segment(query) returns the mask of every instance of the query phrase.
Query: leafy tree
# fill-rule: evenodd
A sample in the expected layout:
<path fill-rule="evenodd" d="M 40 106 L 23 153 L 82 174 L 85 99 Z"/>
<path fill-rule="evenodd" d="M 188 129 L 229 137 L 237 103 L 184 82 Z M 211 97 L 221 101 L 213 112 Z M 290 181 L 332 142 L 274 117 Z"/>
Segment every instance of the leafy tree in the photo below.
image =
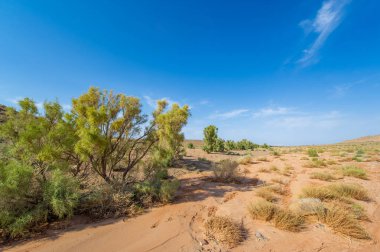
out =
<path fill-rule="evenodd" d="M 184 134 L 182 133 L 182 129 L 187 123 L 188 117 L 190 116 L 189 107 L 186 105 L 181 108 L 178 104 L 173 104 L 170 110 L 155 115 L 155 123 L 157 126 L 157 135 L 158 139 L 157 148 L 158 154 L 157 158 L 166 160 L 166 166 L 171 165 L 174 160 L 181 158 L 184 152 L 183 144 L 184 138 Z M 167 108 L 167 103 L 164 99 L 163 101 L 159 101 L 158 106 L 163 109 Z"/>
<path fill-rule="evenodd" d="M 257 145 L 250 141 L 246 139 L 241 139 L 243 140 L 238 141 L 236 144 L 237 149 L 240 150 L 252 150 L 257 147 Z"/>
<path fill-rule="evenodd" d="M 218 138 L 216 142 L 215 151 L 218 152 L 224 152 L 225 148 L 225 141 L 223 140 L 224 139 Z"/>
<path fill-rule="evenodd" d="M 69 174 L 70 168 L 70 158 L 63 153 L 74 146 L 67 145 L 67 137 L 72 136 L 71 132 L 63 131 L 65 123 L 62 110 L 58 103 L 44 103 L 44 115 L 39 114 L 35 103 L 27 98 L 19 102 L 20 108 L 19 112 L 12 108 L 7 108 L 7 121 L 0 126 L 0 135 L 4 142 L 5 148 L 3 148 L 5 155 L 0 160 L 0 199 L 0 228 L 2 235 L 6 238 L 26 235 L 31 230 L 50 219 L 67 217 L 72 215 L 78 200 L 78 181 Z"/>
<path fill-rule="evenodd" d="M 218 132 L 218 128 L 212 124 L 204 129 L 204 140 L 203 138 L 204 144 L 203 149 L 208 153 L 212 152 L 217 150 Z"/>
<path fill-rule="evenodd" d="M 73 100 L 72 116 L 75 123 L 76 134 L 80 137 L 75 146 L 75 152 L 80 155 L 82 160 L 90 163 L 92 169 L 108 183 L 117 182 L 121 177 L 124 182 L 129 172 L 142 160 L 157 141 L 156 133 L 156 129 L 154 121 L 148 122 L 147 116 L 141 114 L 141 105 L 138 98 L 127 96 L 123 94 L 115 94 L 111 91 L 101 91 L 97 88 L 90 88 L 88 92 Z M 154 113 L 155 118 L 159 117 L 165 107 L 162 102 Z"/>
<path fill-rule="evenodd" d="M 231 140 L 227 140 L 225 143 L 225 146 L 227 150 L 235 150 L 236 148 L 236 144 L 235 142 Z"/>

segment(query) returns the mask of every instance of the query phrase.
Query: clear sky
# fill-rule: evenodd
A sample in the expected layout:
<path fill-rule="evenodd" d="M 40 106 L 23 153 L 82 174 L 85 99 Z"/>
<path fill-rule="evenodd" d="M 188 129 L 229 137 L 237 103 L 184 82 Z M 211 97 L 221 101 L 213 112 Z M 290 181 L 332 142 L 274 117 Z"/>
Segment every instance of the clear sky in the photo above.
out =
<path fill-rule="evenodd" d="M 1 0 L 0 8 L 0 103 L 11 105 L 23 97 L 32 97 L 37 103 L 57 99 L 69 110 L 71 98 L 78 96 L 92 85 L 140 97 L 146 113 L 150 113 L 155 100 L 165 97 L 170 101 L 191 105 L 192 116 L 185 130 L 186 137 L 192 139 L 202 139 L 202 129 L 210 123 L 218 126 L 221 137 L 228 139 L 247 138 L 259 143 L 290 145 L 330 143 L 361 136 L 380 133 L 380 1 L 376 0 L 297 0 L 277 1 L 265 0 L 227 1 L 217 0 L 165 1 L 47 0 Z"/>

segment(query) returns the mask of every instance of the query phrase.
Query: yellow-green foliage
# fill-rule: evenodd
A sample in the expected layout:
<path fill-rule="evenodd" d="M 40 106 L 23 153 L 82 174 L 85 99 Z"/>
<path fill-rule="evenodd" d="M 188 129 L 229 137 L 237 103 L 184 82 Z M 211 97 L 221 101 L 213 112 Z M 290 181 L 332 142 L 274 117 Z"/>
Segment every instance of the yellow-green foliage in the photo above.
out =
<path fill-rule="evenodd" d="M 345 176 L 349 176 L 358 178 L 363 179 L 368 179 L 366 171 L 364 169 L 357 167 L 353 165 L 350 165 L 342 167 L 342 174 Z"/>
<path fill-rule="evenodd" d="M 335 176 L 332 175 L 328 173 L 315 172 L 317 173 L 312 173 L 310 177 L 311 178 L 313 179 L 317 179 L 325 181 L 331 181 L 336 179 Z"/>
<path fill-rule="evenodd" d="M 248 155 L 246 155 L 244 156 L 240 158 L 239 157 L 238 163 L 244 165 L 246 165 L 252 163 L 253 159 L 252 161 L 252 156 Z"/>
<path fill-rule="evenodd" d="M 342 183 L 335 183 L 337 184 L 332 184 L 325 186 L 313 186 L 305 187 L 301 196 L 303 198 L 317 198 L 322 200 L 335 200 L 333 199 L 341 200 L 345 200 L 346 198 L 350 198 L 364 201 L 368 201 L 370 199 L 367 190 L 361 186 L 356 184 Z"/>

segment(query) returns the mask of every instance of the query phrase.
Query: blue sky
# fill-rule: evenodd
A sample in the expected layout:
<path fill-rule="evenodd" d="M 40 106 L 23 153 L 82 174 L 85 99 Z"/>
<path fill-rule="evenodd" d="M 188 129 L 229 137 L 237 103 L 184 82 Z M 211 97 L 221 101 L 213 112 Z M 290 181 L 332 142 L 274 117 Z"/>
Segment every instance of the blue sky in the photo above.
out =
<path fill-rule="evenodd" d="M 259 143 L 287 145 L 332 143 L 356 137 L 380 133 L 380 2 L 376 0 L 346 0 L 306 1 L 302 0 L 274 1 L 197 1 L 82 1 L 2 0 L 0 6 L 0 104 L 13 105 L 21 97 L 30 97 L 40 104 L 44 101 L 57 99 L 69 110 L 71 99 L 86 91 L 90 85 L 140 97 L 146 113 L 150 113 L 155 100 L 165 98 L 172 102 L 191 105 L 192 116 L 185 130 L 186 138 L 201 139 L 203 127 L 212 123 L 218 126 L 221 137 L 228 139 L 247 138 Z"/>

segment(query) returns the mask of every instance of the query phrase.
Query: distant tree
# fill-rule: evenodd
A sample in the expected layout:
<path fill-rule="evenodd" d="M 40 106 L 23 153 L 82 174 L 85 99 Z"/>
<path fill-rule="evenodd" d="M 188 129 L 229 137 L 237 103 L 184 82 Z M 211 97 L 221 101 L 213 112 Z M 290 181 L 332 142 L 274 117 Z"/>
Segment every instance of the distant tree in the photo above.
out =
<path fill-rule="evenodd" d="M 227 150 L 235 150 L 236 148 L 236 144 L 235 142 L 231 140 L 227 140 L 225 143 L 225 146 Z"/>
<path fill-rule="evenodd" d="M 204 144 L 203 149 L 208 153 L 212 152 L 217 150 L 218 132 L 218 128 L 212 124 L 204 129 Z"/>
<path fill-rule="evenodd" d="M 190 149 L 194 149 L 195 148 L 193 143 L 190 143 L 186 146 Z"/>

